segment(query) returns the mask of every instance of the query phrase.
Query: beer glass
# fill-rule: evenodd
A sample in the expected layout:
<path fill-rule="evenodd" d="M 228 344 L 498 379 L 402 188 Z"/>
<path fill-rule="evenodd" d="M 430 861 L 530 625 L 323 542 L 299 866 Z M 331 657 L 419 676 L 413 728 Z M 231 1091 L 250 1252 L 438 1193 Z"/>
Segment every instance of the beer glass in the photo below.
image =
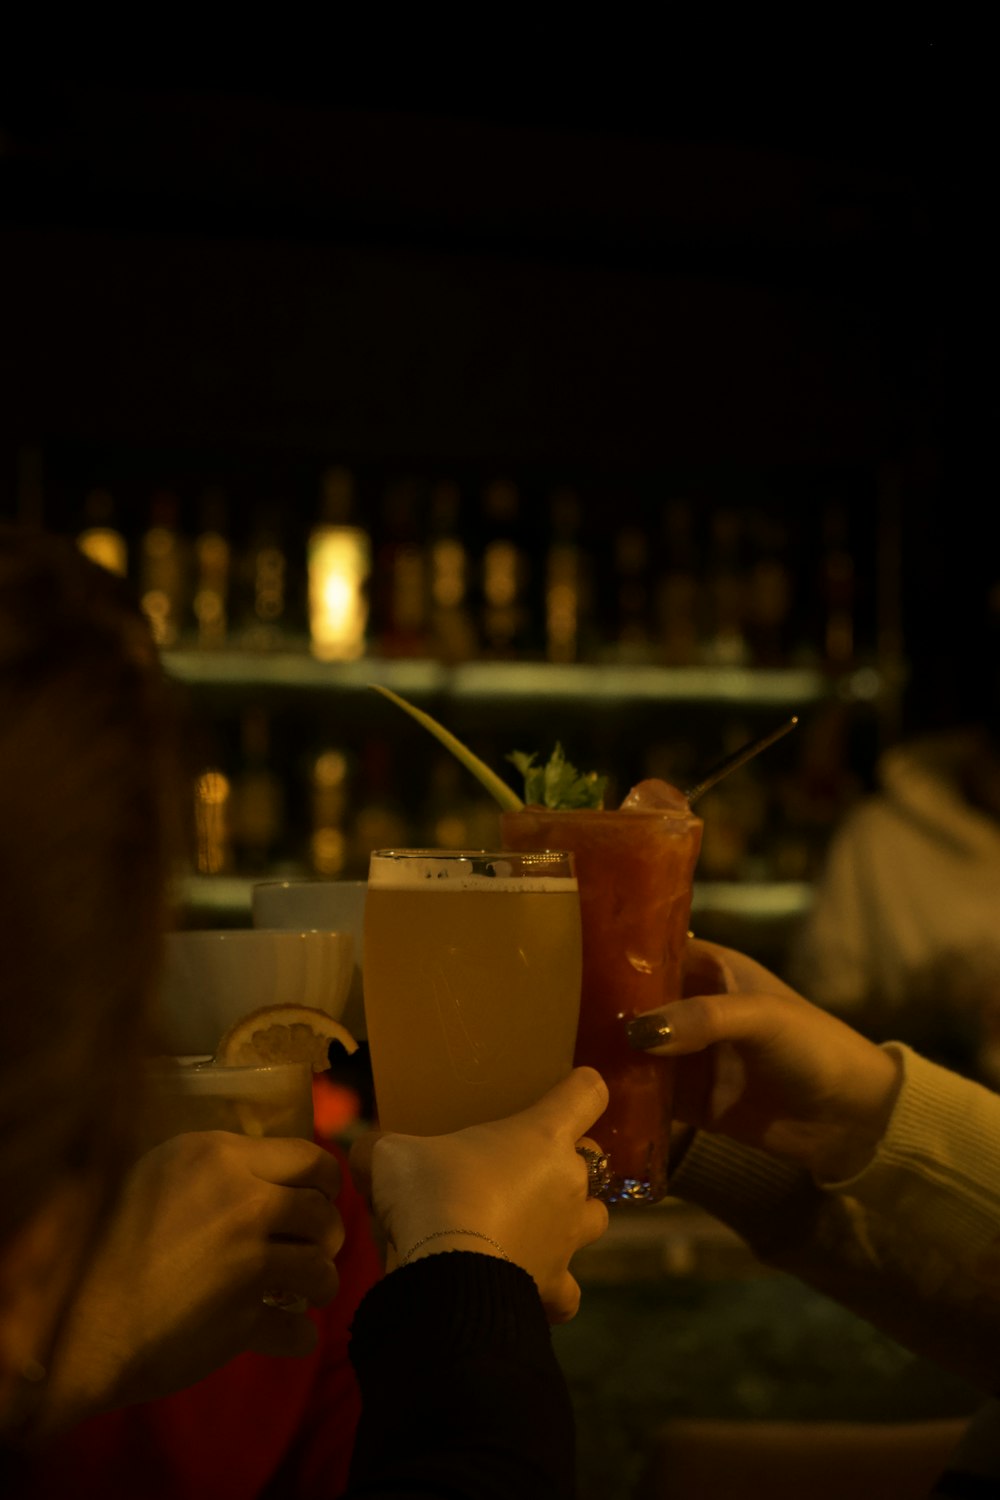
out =
<path fill-rule="evenodd" d="M 581 974 L 581 936 L 579 894 L 572 854 L 547 850 L 526 853 L 389 848 L 371 853 L 365 914 L 365 1004 L 378 1122 L 382 1129 L 432 1136 L 508 1115 L 531 1104 L 571 1070 L 579 1013 Z"/>

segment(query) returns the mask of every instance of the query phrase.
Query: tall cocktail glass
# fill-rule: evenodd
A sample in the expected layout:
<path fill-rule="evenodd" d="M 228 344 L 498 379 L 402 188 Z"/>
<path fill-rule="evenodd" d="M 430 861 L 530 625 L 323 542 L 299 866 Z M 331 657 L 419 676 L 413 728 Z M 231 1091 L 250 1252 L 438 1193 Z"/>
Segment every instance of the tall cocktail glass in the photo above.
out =
<path fill-rule="evenodd" d="M 579 892 L 572 857 L 564 852 L 526 853 L 404 849 L 375 851 L 371 856 L 365 915 L 365 1007 L 379 1125 L 384 1129 L 424 1135 L 443 1133 L 504 1116 L 531 1104 L 571 1070 L 580 1007 L 581 931 Z"/>
<path fill-rule="evenodd" d="M 658 1201 L 667 1193 L 667 1157 L 672 1100 L 672 1065 L 629 1048 L 623 1020 L 681 996 L 683 954 L 689 928 L 693 875 L 701 844 L 702 821 L 685 808 L 559 811 L 529 806 L 501 814 L 501 842 L 510 849 L 567 848 L 575 857 L 582 913 L 583 969 L 580 1021 L 574 1061 L 598 1068 L 610 1090 L 610 1105 L 592 1131 L 610 1157 L 612 1180 L 604 1201 Z"/>

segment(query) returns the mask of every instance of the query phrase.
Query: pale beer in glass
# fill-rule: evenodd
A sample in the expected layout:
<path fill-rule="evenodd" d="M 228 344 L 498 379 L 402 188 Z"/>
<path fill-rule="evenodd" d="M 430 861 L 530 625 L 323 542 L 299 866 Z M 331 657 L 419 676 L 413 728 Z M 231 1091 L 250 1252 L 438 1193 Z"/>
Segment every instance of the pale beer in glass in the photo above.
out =
<path fill-rule="evenodd" d="M 581 974 L 581 934 L 579 896 L 572 855 L 544 850 L 529 854 L 433 850 L 381 850 L 371 855 L 365 915 L 365 1006 L 379 1127 L 427 1136 L 506 1116 L 532 1103 L 571 1070 L 579 1013 Z"/>

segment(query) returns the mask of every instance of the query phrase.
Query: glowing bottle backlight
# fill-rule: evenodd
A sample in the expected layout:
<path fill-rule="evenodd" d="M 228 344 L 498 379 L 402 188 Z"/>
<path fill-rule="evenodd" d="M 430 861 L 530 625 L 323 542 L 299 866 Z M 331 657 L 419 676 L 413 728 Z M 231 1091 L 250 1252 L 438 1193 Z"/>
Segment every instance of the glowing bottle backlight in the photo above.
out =
<path fill-rule="evenodd" d="M 309 610 L 311 649 L 316 657 L 326 660 L 350 660 L 359 658 L 364 652 L 368 612 L 366 585 L 370 569 L 370 540 L 364 529 L 346 526 L 319 526 L 311 533 L 308 552 Z"/>

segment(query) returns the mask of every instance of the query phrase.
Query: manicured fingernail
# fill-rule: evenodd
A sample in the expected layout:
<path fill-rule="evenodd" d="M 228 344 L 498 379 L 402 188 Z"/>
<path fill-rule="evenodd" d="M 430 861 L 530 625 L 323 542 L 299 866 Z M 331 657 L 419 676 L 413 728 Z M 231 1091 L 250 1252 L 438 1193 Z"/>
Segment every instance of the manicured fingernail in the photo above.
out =
<path fill-rule="evenodd" d="M 669 1023 L 656 1013 L 648 1013 L 633 1018 L 626 1023 L 626 1033 L 629 1044 L 636 1050 L 644 1050 L 659 1045 L 672 1038 L 673 1032 Z"/>

